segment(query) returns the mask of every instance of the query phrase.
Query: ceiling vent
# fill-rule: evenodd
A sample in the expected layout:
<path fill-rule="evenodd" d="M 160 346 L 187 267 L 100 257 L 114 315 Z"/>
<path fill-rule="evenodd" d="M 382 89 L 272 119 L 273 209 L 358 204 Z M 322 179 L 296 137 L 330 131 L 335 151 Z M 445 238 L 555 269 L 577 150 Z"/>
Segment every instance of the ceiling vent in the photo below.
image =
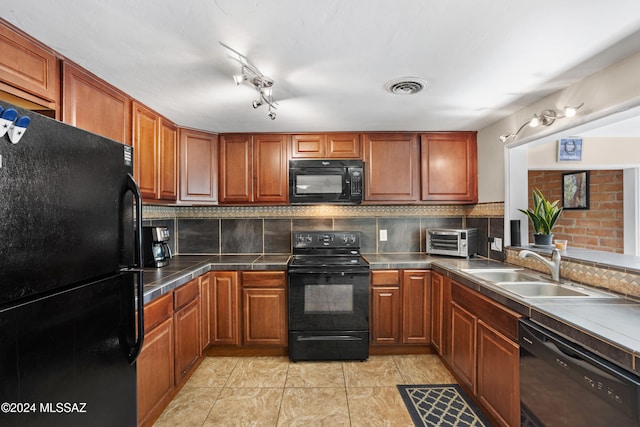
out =
<path fill-rule="evenodd" d="M 426 81 L 422 79 L 415 77 L 404 77 L 389 81 L 385 85 L 386 90 L 393 94 L 402 95 L 411 95 L 419 92 L 427 87 L 428 85 Z"/>

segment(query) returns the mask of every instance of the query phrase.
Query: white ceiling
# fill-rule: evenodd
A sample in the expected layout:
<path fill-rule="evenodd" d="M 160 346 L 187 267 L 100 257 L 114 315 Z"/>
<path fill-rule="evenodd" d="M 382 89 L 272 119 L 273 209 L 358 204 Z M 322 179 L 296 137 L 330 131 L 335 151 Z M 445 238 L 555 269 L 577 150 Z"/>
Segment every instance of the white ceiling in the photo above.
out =
<path fill-rule="evenodd" d="M 271 132 L 363 130 L 477 130 L 640 49 L 640 2 L 636 0 L 541 0 L 534 2 L 507 0 L 159 0 L 0 0 L 3 18 L 180 125 L 217 132 Z M 247 86 L 236 87 L 231 76 L 239 71 L 239 65 L 228 58 L 219 40 L 246 55 L 262 72 L 275 80 L 273 95 L 278 104 L 277 120 L 267 119 L 267 109 L 250 107 L 257 93 Z M 383 88 L 388 80 L 409 76 L 426 79 L 430 87 L 415 95 L 392 95 Z"/>

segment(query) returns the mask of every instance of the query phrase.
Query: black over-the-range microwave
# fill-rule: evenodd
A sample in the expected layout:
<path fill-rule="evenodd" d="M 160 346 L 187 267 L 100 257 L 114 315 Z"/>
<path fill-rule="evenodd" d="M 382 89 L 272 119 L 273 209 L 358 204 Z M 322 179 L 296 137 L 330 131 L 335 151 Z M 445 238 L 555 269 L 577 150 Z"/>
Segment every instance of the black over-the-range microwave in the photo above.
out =
<path fill-rule="evenodd" d="M 363 170 L 363 160 L 335 160 L 331 159 L 321 160 L 289 160 L 289 201 L 293 204 L 327 203 L 356 204 L 362 201 L 364 187 Z"/>

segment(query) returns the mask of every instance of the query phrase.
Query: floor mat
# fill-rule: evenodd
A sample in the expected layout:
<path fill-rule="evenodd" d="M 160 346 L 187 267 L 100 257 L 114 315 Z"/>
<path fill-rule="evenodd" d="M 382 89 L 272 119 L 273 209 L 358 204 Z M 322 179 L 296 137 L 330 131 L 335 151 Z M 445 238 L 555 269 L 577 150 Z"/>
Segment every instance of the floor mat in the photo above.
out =
<path fill-rule="evenodd" d="M 440 384 L 436 385 L 401 385 L 397 386 L 415 425 L 433 427 L 437 426 L 448 427 L 461 427 L 465 426 L 482 427 L 492 427 L 492 425 L 476 405 L 467 396 L 460 386 L 456 384 Z"/>

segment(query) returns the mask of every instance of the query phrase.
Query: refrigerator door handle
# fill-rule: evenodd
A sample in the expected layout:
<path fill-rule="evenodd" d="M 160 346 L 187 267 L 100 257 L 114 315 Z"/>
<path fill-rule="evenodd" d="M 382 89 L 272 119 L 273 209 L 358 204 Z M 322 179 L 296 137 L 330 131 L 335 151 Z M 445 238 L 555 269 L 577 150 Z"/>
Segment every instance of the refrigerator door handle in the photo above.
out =
<path fill-rule="evenodd" d="M 127 173 L 127 189 L 134 195 L 136 208 L 135 215 L 135 247 L 135 266 L 134 271 L 137 276 L 137 293 L 136 297 L 137 303 L 136 308 L 137 316 L 135 316 L 137 324 L 137 338 L 130 349 L 128 356 L 128 360 L 130 364 L 134 363 L 140 353 L 142 347 L 144 336 L 144 320 L 143 281 L 142 241 L 142 198 L 138 187 L 132 175 Z"/>

